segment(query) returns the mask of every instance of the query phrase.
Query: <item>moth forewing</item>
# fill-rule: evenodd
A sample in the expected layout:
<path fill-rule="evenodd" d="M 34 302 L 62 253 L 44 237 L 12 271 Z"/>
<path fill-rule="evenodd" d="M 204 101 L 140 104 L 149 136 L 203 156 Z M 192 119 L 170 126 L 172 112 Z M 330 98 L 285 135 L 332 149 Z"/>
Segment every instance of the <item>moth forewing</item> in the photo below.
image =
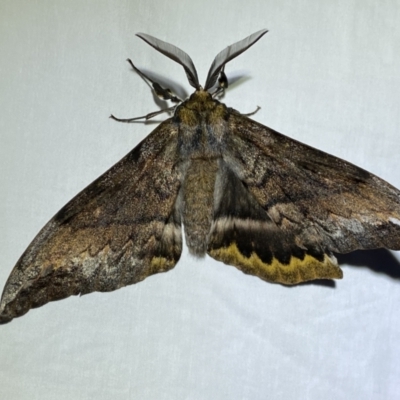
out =
<path fill-rule="evenodd" d="M 93 291 L 111 291 L 140 281 L 153 274 L 174 268 L 182 251 L 181 227 L 183 223 L 189 249 L 194 255 L 202 256 L 206 254 L 267 281 L 291 284 L 320 278 L 342 278 L 342 273 L 333 254 L 382 247 L 400 250 L 400 192 L 385 181 L 345 161 L 293 140 L 225 106 L 210 92 L 227 63 L 247 49 L 267 32 L 263 29 L 218 53 L 210 69 L 204 91 L 199 84 L 196 70 L 189 56 L 176 47 L 145 34 L 138 35 L 156 49 L 183 66 L 190 83 L 196 90 L 187 100 L 176 106 L 173 117 L 160 124 L 155 130 L 124 158 L 70 201 L 41 231 L 18 261 L 6 283 L 0 305 L 0 323 L 4 323 L 50 301 Z M 165 90 L 153 83 L 153 87 L 168 98 Z"/>
<path fill-rule="evenodd" d="M 175 207 L 181 185 L 176 165 L 179 160 L 177 144 L 177 129 L 170 119 L 163 123 L 117 164 L 81 192 L 56 214 L 33 241 L 15 266 L 5 286 L 0 305 L 0 323 L 4 323 L 48 302 L 74 295 L 96 291 L 111 291 L 140 281 L 150 275 L 172 269 L 180 257 L 182 245 L 181 234 L 181 218 Z"/>

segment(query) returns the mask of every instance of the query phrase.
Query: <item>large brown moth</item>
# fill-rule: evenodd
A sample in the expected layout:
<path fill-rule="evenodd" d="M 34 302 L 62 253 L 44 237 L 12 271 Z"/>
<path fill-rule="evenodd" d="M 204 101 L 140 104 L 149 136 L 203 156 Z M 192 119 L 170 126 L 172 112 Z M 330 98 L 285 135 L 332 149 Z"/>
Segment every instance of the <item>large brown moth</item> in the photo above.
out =
<path fill-rule="evenodd" d="M 345 253 L 358 249 L 388 248 L 400 250 L 400 191 L 370 173 L 347 162 L 298 142 L 252 120 L 248 117 L 216 100 L 228 84 L 224 71 L 225 64 L 249 48 L 268 31 L 261 30 L 220 52 L 211 65 L 204 88 L 199 83 L 196 70 L 191 59 L 186 53 L 172 45 L 145 34 L 137 35 L 163 54 L 182 65 L 195 92 L 184 102 L 132 66 L 144 79 L 151 83 L 156 94 L 175 103 L 172 117 L 163 122 L 145 139 L 125 157 L 80 193 L 55 215 L 36 237 L 18 261 L 6 283 L 0 306 L 0 323 L 6 323 L 48 302 L 95 291 L 111 291 L 141 281 L 150 275 L 172 269 L 179 260 L 182 248 L 181 227 L 185 227 L 186 242 L 191 253 L 199 257 L 207 255 L 269 282 L 292 284 L 314 279 L 341 278 L 342 274 L 333 253 Z"/>

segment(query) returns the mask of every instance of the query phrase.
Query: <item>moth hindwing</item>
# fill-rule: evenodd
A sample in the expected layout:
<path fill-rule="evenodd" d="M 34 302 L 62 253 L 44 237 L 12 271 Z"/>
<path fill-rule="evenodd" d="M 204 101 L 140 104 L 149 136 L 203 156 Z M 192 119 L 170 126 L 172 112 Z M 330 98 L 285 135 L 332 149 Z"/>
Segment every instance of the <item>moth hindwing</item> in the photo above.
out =
<path fill-rule="evenodd" d="M 185 227 L 186 242 L 192 255 L 202 256 L 206 254 L 267 281 L 291 284 L 314 279 L 343 277 L 333 254 L 382 247 L 400 250 L 400 192 L 385 181 L 347 162 L 295 141 L 225 106 L 216 97 L 228 86 L 224 72 L 225 64 L 249 48 L 268 31 L 262 30 L 228 47 L 218 54 L 211 66 L 204 89 L 200 86 L 194 64 L 188 55 L 176 47 L 145 34 L 138 35 L 160 52 L 182 65 L 195 92 L 184 102 L 139 71 L 142 78 L 151 82 L 156 93 L 177 103 L 173 116 L 164 122 L 124 158 L 80 193 L 55 215 L 32 242 L 16 264 L 5 286 L 0 306 L 0 323 L 6 323 L 47 302 L 94 291 L 111 291 L 140 281 L 153 274 L 166 271 L 174 267 L 180 257 L 182 248 L 181 225 Z M 214 89 L 217 80 L 221 85 Z"/>

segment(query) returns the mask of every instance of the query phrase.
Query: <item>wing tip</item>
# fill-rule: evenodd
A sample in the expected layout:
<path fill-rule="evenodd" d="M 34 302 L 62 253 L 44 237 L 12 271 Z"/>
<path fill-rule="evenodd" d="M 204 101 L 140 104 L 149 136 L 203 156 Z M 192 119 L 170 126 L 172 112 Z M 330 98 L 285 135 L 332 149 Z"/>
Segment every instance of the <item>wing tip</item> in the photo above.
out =
<path fill-rule="evenodd" d="M 4 317 L 0 315 L 0 325 L 4 325 L 12 321 L 13 319 L 14 318 Z"/>
<path fill-rule="evenodd" d="M 14 316 L 9 316 L 8 313 L 5 312 L 5 306 L 1 306 L 3 307 L 0 307 L 0 325 L 2 325 L 6 324 L 10 322 L 14 319 Z"/>

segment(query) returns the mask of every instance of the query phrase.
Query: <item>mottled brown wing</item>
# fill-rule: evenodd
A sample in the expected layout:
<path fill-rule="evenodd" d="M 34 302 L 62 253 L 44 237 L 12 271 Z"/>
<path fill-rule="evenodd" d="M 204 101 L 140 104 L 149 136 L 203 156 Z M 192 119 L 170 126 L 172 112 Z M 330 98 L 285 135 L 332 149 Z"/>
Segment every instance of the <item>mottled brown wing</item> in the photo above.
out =
<path fill-rule="evenodd" d="M 216 210 L 208 251 L 212 257 L 237 267 L 243 271 L 269 281 L 291 284 L 313 279 L 332 278 L 342 278 L 342 273 L 332 252 L 344 253 L 359 249 L 385 248 L 400 250 L 400 192 L 389 184 L 368 172 L 345 161 L 298 142 L 237 113 L 232 113 L 229 119 L 225 147 L 221 199 Z"/>
<path fill-rule="evenodd" d="M 50 301 L 62 299 L 72 295 L 84 294 L 96 291 L 111 291 L 140 281 L 150 275 L 172 269 L 180 257 L 182 245 L 181 238 L 181 221 L 175 205 L 180 185 L 179 174 L 176 165 L 178 161 L 177 144 L 177 130 L 171 120 L 166 120 L 124 158 L 70 201 L 42 230 L 33 241 L 15 266 L 5 286 L 0 306 L 0 323 L 4 323 Z"/>

